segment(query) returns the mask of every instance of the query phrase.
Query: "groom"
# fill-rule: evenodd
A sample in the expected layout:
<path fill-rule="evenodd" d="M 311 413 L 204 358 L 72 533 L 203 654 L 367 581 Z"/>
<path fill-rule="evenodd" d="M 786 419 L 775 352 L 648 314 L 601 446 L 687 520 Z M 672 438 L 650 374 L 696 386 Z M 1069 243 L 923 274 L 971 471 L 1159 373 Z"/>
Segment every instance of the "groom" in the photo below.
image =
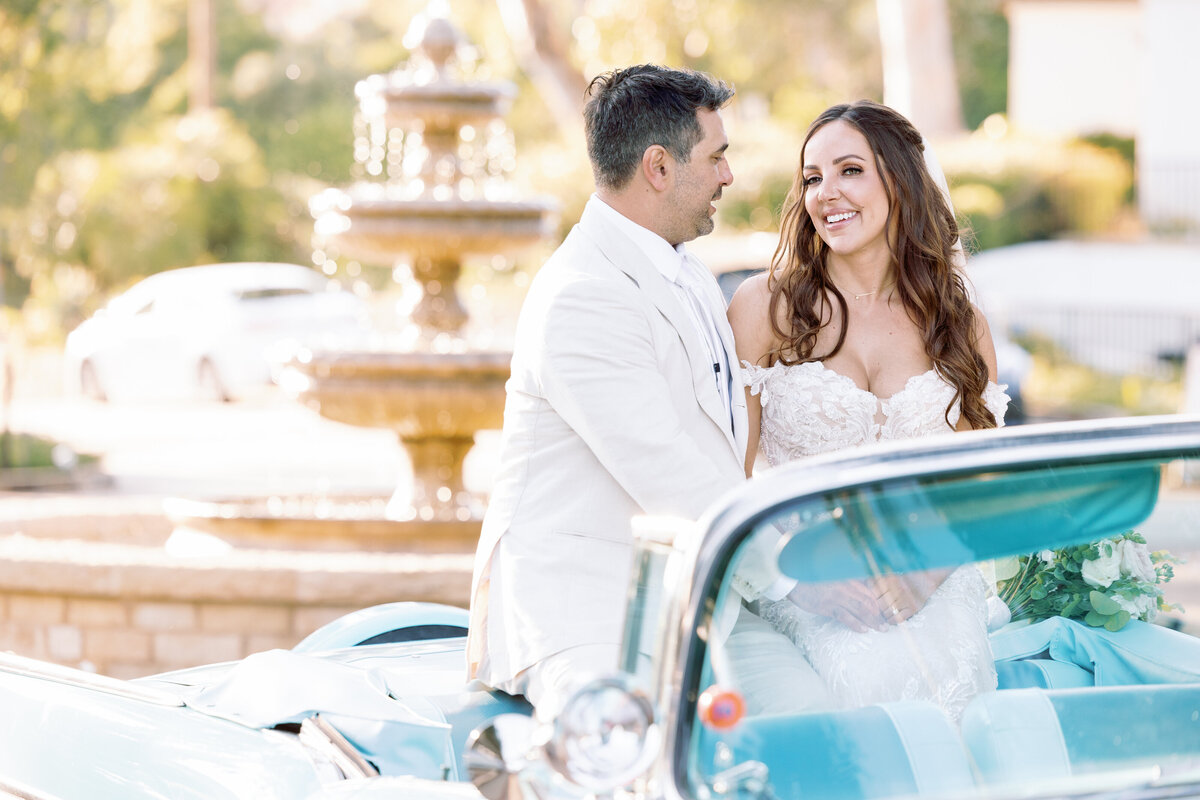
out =
<path fill-rule="evenodd" d="M 469 673 L 491 687 L 526 696 L 546 714 L 581 677 L 617 668 L 632 550 L 631 517 L 642 514 L 666 514 L 695 519 L 719 496 L 742 482 L 747 430 L 745 399 L 722 295 L 710 272 L 684 249 L 683 243 L 713 231 L 714 204 L 733 178 L 726 156 L 728 143 L 720 113 L 734 89 L 701 73 L 642 64 L 595 78 L 584 113 L 588 150 L 597 187 L 576 226 L 534 279 L 518 321 L 497 475 L 476 553 L 468 646 Z M 764 575 L 744 576 L 739 588 L 748 599 L 782 593 Z"/>

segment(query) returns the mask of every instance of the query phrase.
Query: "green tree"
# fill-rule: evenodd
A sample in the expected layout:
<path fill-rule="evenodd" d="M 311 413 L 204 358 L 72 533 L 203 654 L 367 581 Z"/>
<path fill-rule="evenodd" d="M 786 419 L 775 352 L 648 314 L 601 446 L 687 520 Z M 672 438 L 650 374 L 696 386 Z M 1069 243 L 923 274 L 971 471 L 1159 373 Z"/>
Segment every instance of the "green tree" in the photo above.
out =
<path fill-rule="evenodd" d="M 959 78 L 964 120 L 969 129 L 976 129 L 990 114 L 1003 113 L 1007 110 L 1007 85 L 1009 30 L 1007 19 L 1003 13 L 1001 0 L 949 0 L 956 67 Z"/>

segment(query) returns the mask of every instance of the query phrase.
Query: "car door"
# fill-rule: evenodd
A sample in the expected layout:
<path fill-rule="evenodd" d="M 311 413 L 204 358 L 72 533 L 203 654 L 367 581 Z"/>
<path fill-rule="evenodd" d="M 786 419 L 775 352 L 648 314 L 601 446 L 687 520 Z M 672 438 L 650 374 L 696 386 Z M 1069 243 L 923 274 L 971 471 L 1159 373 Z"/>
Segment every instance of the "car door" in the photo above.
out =
<path fill-rule="evenodd" d="M 141 302 L 113 315 L 112 326 L 103 358 L 109 391 L 116 395 L 142 399 L 164 398 L 185 396 L 190 390 L 189 378 L 194 374 L 194 365 L 189 364 L 188 339 L 186 287 L 160 285 Z"/>

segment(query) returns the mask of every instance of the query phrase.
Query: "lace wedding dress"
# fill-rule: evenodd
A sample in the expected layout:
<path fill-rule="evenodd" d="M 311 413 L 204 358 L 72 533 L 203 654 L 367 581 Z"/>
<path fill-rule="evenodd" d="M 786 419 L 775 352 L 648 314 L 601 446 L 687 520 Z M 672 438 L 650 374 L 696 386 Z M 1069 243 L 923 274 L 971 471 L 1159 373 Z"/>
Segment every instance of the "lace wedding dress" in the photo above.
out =
<path fill-rule="evenodd" d="M 759 604 L 761 618 L 794 641 L 824 682 L 834 703 L 846 708 L 902 699 L 924 699 L 939 705 L 956 722 L 970 699 L 980 692 L 996 688 L 996 674 L 987 636 L 987 581 L 976 566 L 963 566 L 951 573 L 913 617 L 884 631 L 855 632 L 838 622 L 801 609 L 788 599 Z M 883 400 L 818 361 L 765 368 L 745 365 L 743 380 L 762 401 L 761 448 L 771 465 L 869 442 L 904 439 L 949 431 L 944 414 L 955 391 L 932 370 L 913 377 L 895 395 Z M 984 403 L 1001 425 L 1009 398 L 998 384 L 989 383 L 984 394 Z M 957 423 L 960 413 L 956 405 L 949 422 Z"/>

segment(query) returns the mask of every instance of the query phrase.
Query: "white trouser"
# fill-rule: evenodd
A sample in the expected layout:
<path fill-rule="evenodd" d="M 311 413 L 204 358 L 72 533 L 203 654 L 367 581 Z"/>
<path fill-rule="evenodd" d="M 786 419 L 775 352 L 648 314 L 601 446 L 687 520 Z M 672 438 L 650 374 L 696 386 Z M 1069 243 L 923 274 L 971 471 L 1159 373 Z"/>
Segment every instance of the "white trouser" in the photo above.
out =
<path fill-rule="evenodd" d="M 536 715 L 540 720 L 549 721 L 555 718 L 573 691 L 588 680 L 613 674 L 617 669 L 619 647 L 613 644 L 594 644 L 572 647 L 554 654 L 523 670 L 505 685 L 494 687 L 512 694 L 522 694 L 534 706 Z"/>

